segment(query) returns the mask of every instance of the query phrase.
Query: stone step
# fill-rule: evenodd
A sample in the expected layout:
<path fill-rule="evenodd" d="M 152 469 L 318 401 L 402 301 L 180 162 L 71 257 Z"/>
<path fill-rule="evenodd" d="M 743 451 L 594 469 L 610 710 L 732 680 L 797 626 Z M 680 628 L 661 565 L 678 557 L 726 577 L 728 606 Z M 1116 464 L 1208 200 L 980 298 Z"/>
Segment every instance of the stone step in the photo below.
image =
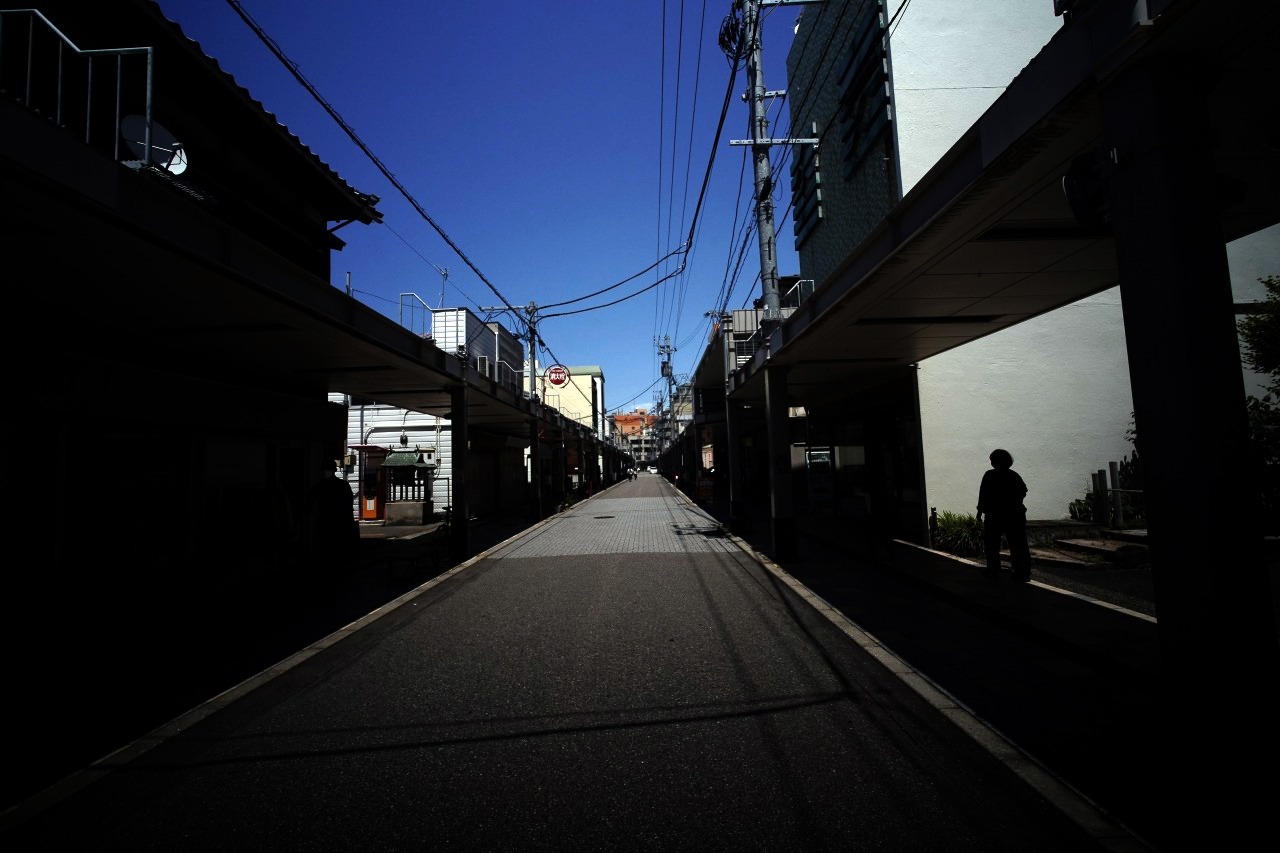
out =
<path fill-rule="evenodd" d="M 1125 542 L 1139 544 L 1144 544 L 1148 541 L 1146 529 L 1111 529 L 1109 528 L 1102 531 L 1102 535 L 1109 539 L 1119 540 Z"/>
<path fill-rule="evenodd" d="M 1045 546 L 1031 546 L 1030 551 L 1033 564 L 1060 566 L 1078 568 L 1086 568 L 1094 564 L 1089 560 L 1083 559 L 1071 552 L 1056 548 Z M 1001 554 L 1005 559 L 1009 559 L 1009 553 L 1006 548 Z"/>
<path fill-rule="evenodd" d="M 1074 538 L 1055 540 L 1055 544 L 1066 550 L 1108 558 L 1112 558 L 1122 550 L 1130 550 L 1137 547 L 1134 543 L 1110 538 Z"/>

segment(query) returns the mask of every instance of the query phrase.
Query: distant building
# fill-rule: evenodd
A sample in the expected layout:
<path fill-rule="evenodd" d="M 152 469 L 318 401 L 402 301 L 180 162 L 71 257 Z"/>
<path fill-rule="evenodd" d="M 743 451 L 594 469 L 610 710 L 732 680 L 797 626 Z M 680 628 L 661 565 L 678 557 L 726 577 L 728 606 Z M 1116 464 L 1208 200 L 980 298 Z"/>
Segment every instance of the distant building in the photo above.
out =
<path fill-rule="evenodd" d="M 611 416 L 616 426 L 620 449 L 629 453 L 638 464 L 645 465 L 652 464 L 656 458 L 658 449 L 658 436 L 656 430 L 658 418 L 649 412 L 647 408 L 638 408 L 629 413 L 616 413 Z"/>
<path fill-rule="evenodd" d="M 606 419 L 605 392 L 605 374 L 598 365 L 567 366 L 568 378 L 567 384 L 558 388 L 543 384 L 543 402 L 558 410 L 567 418 L 590 428 L 600 440 L 607 441 L 609 437 Z"/>

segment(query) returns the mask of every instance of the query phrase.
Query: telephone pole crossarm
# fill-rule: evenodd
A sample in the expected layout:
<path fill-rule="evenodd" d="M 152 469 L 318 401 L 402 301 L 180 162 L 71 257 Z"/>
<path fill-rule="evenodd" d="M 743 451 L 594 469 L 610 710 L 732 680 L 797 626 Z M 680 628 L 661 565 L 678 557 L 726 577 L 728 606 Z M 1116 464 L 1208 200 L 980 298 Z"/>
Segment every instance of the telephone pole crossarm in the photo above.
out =
<path fill-rule="evenodd" d="M 759 140 L 730 140 L 728 144 L 737 146 L 807 144 L 817 146 L 821 140 L 817 138 L 770 138 Z"/>
<path fill-rule="evenodd" d="M 759 6 L 764 7 L 790 6 L 799 5 L 806 5 L 827 2 L 827 0 L 759 0 Z"/>

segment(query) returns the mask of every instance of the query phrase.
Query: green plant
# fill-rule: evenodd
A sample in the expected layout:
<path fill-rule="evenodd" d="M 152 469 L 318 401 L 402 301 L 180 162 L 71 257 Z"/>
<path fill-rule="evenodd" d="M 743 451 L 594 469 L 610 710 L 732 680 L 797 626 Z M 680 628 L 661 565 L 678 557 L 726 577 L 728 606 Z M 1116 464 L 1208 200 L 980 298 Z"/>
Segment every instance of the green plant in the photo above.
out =
<path fill-rule="evenodd" d="M 1268 293 L 1255 310 L 1238 322 L 1243 360 L 1250 368 L 1269 380 L 1263 387 L 1262 397 L 1249 396 L 1246 401 L 1251 448 L 1258 471 L 1261 502 L 1268 535 L 1280 534 L 1280 473 L 1280 277 L 1269 276 L 1258 279 Z"/>
<path fill-rule="evenodd" d="M 1085 496 L 1080 499 L 1076 499 L 1071 501 L 1068 508 L 1070 518 L 1074 520 L 1086 522 L 1092 522 L 1094 513 L 1092 508 L 1094 503 L 1092 490 L 1086 490 Z"/>
<path fill-rule="evenodd" d="M 1069 516 L 1072 520 L 1089 523 L 1109 524 L 1113 497 L 1109 492 L 1107 514 L 1101 519 L 1096 518 L 1094 493 L 1092 489 L 1087 489 L 1083 498 L 1072 500 L 1068 507 Z M 1145 505 L 1141 494 L 1123 493 L 1121 497 L 1121 509 L 1126 526 L 1138 526 L 1145 521 Z M 1122 488 L 1138 488 L 1124 480 L 1122 472 Z"/>
<path fill-rule="evenodd" d="M 1138 450 L 1138 439 L 1135 413 L 1131 412 L 1129 424 L 1125 432 L 1125 438 L 1133 447 L 1133 452 L 1119 460 L 1116 472 L 1119 482 L 1121 508 L 1126 525 L 1145 520 L 1145 503 L 1142 492 L 1143 486 Z M 1106 510 L 1100 519 L 1093 489 L 1086 489 L 1084 498 L 1072 500 L 1067 507 L 1071 520 L 1092 523 L 1107 523 L 1110 519 L 1114 495 L 1108 493 Z"/>
<path fill-rule="evenodd" d="M 942 511 L 937 516 L 937 523 L 933 538 L 933 548 L 967 558 L 984 555 L 983 525 L 975 515 L 954 513 L 949 511 Z"/>

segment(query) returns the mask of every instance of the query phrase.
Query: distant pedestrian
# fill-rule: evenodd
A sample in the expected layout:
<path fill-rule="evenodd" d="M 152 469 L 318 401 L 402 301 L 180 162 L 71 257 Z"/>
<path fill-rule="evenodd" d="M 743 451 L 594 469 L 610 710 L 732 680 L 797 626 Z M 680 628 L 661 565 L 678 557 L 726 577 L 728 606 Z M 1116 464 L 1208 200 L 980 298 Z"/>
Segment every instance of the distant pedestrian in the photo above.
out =
<path fill-rule="evenodd" d="M 1020 582 L 1030 581 L 1030 555 L 1026 532 L 1026 511 L 1023 501 L 1028 490 L 1021 476 L 1012 469 L 1013 459 L 1008 451 L 996 448 L 989 456 L 991 467 L 982 477 L 977 506 L 977 520 L 984 523 L 984 540 L 986 563 L 986 577 L 996 579 L 1001 566 L 1000 547 L 1002 536 L 1008 542 L 1014 579 Z"/>

